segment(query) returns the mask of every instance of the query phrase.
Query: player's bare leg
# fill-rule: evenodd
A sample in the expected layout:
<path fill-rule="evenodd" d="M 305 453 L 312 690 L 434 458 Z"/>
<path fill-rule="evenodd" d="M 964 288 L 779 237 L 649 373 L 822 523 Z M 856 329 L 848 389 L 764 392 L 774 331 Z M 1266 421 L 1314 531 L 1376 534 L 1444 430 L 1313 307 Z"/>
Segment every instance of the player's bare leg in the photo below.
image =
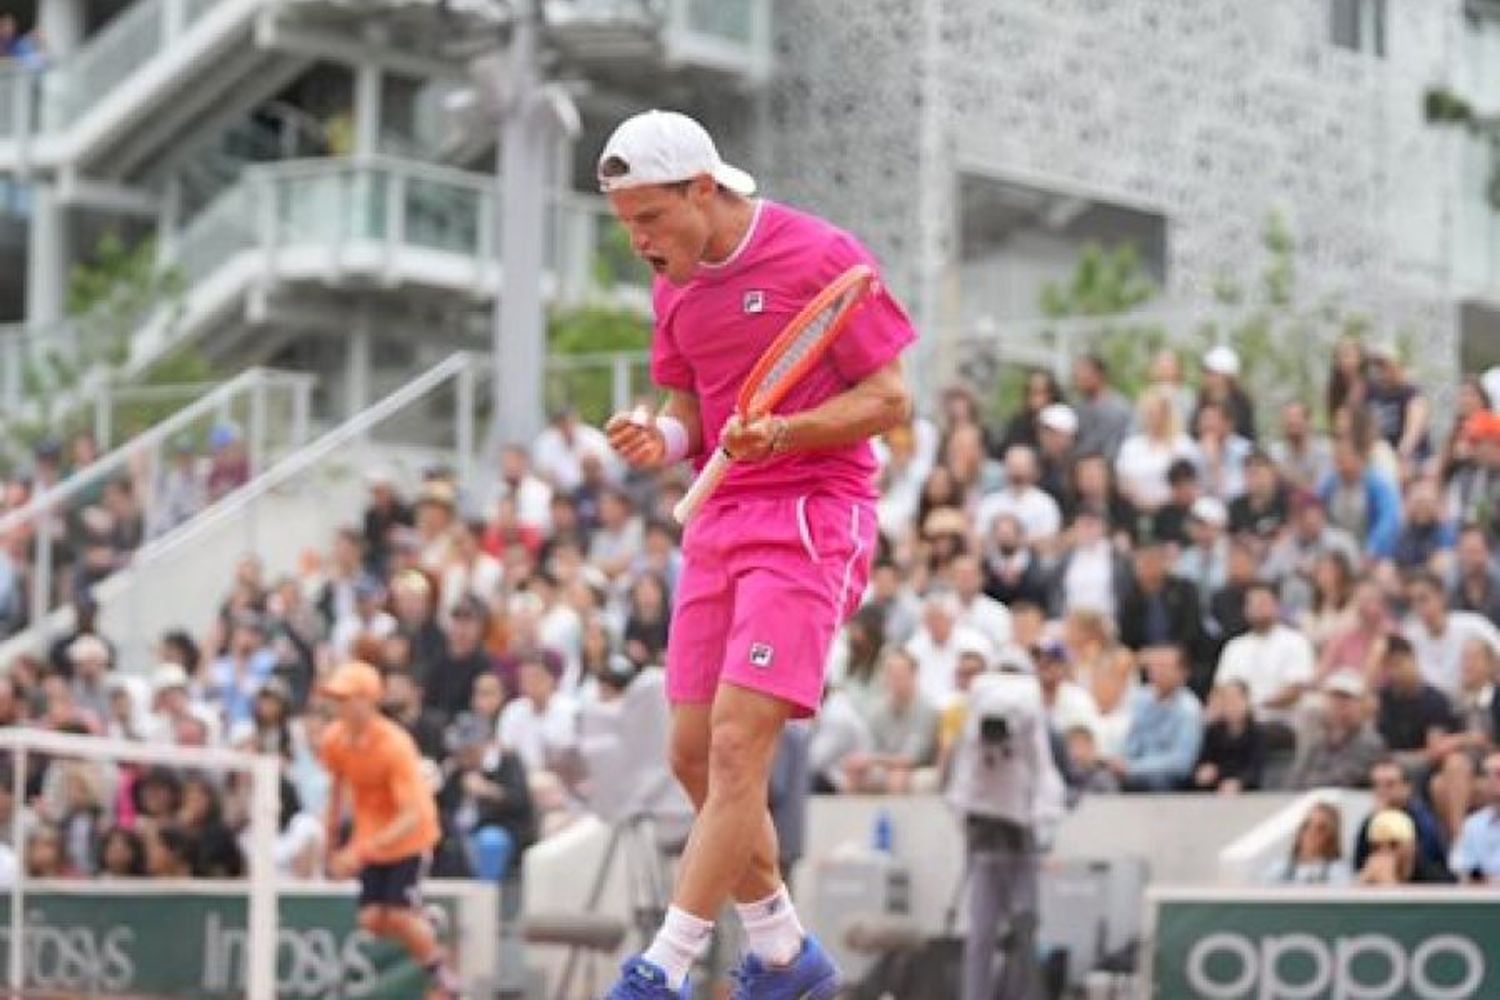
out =
<path fill-rule="evenodd" d="M 407 951 L 418 965 L 426 971 L 433 985 L 437 997 L 457 997 L 459 993 L 459 982 L 447 959 L 446 953 L 437 939 L 430 922 L 421 911 L 392 907 L 366 907 L 359 912 L 359 926 L 372 935 L 394 941 Z"/>
<path fill-rule="evenodd" d="M 689 797 L 696 812 L 701 813 L 708 797 L 713 707 L 709 705 L 679 705 L 674 708 L 671 756 L 673 772 Z M 782 885 L 777 859 L 777 835 L 769 811 L 763 810 L 761 836 L 755 841 L 743 872 L 729 894 L 737 904 L 751 904 L 764 900 L 778 892 Z"/>

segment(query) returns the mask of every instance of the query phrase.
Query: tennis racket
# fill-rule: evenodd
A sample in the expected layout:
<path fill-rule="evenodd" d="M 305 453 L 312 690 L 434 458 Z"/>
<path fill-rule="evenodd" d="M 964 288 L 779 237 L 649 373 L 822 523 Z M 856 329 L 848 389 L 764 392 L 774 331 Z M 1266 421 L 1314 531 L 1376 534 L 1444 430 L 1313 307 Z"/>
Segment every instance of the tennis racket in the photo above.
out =
<path fill-rule="evenodd" d="M 870 296 L 876 284 L 876 275 L 868 265 L 858 264 L 845 271 L 797 313 L 759 359 L 741 387 L 735 409 L 742 422 L 747 424 L 769 415 L 795 385 L 817 364 L 846 326 L 855 309 Z M 672 512 L 679 524 L 686 524 L 721 483 L 734 461 L 732 456 L 720 445 Z"/>

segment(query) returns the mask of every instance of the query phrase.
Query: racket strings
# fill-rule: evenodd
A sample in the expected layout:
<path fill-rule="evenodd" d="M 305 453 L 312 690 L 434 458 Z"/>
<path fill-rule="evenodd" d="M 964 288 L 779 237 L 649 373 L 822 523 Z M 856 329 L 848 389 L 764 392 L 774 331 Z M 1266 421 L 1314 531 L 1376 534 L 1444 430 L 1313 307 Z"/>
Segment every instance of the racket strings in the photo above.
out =
<path fill-rule="evenodd" d="M 856 298 L 856 292 L 852 289 L 835 299 L 825 308 L 810 318 L 803 330 L 794 338 L 785 351 L 773 364 L 763 380 L 756 399 L 764 399 L 777 391 L 781 384 L 797 367 L 803 358 L 818 345 L 828 328 Z"/>

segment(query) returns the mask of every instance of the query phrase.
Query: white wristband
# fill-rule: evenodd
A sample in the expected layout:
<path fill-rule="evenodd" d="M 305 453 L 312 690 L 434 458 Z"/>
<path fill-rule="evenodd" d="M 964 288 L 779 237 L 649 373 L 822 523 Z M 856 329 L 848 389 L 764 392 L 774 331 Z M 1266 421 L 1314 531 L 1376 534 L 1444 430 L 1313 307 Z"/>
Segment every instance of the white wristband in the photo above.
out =
<path fill-rule="evenodd" d="M 679 462 L 688 456 L 690 439 L 686 426 L 679 420 L 669 415 L 659 415 L 654 418 L 655 427 L 663 434 L 665 445 L 664 462 L 669 463 Z"/>

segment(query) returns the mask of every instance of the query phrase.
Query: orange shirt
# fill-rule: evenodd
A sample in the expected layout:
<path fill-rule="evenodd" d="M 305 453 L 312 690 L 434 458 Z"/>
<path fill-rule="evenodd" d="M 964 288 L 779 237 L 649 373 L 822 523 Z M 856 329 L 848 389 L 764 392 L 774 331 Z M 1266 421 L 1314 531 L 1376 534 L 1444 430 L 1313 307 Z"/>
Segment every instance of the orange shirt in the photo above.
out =
<path fill-rule="evenodd" d="M 360 846 L 393 821 L 404 804 L 418 803 L 421 820 L 411 833 L 381 850 L 364 856 L 366 861 L 378 864 L 390 863 L 431 850 L 441 837 L 434 794 L 421 774 L 421 755 L 406 730 L 381 715 L 371 719 L 357 740 L 353 740 L 340 720 L 327 726 L 320 748 L 323 763 L 335 781 L 347 787 L 352 804 L 354 822 L 352 843 Z"/>

